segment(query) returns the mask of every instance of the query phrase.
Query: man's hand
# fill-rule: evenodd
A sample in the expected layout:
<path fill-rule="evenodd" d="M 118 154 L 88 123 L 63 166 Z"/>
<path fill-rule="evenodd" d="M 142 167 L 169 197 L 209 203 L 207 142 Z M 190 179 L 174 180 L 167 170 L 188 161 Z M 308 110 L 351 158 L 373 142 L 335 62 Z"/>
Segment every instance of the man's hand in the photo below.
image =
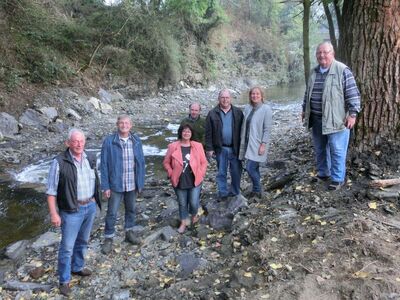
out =
<path fill-rule="evenodd" d="M 349 115 L 350 116 L 347 116 L 345 124 L 348 129 L 352 129 L 354 126 L 356 121 L 356 117 L 354 115 L 353 117 Z"/>
<path fill-rule="evenodd" d="M 214 151 L 207 151 L 206 154 L 207 158 L 210 159 L 213 157 L 214 157 L 215 154 Z"/>
<path fill-rule="evenodd" d="M 51 224 L 56 227 L 60 227 L 61 223 L 61 219 L 58 213 L 56 212 L 50 215 L 51 220 Z"/>
<path fill-rule="evenodd" d="M 103 193 L 103 197 L 106 197 L 104 198 L 109 199 L 111 195 L 111 191 L 109 188 L 107 191 L 106 189 Z"/>
<path fill-rule="evenodd" d="M 261 143 L 258 151 L 258 155 L 262 156 L 262 154 L 263 156 L 266 150 L 266 145 L 267 144 Z"/>

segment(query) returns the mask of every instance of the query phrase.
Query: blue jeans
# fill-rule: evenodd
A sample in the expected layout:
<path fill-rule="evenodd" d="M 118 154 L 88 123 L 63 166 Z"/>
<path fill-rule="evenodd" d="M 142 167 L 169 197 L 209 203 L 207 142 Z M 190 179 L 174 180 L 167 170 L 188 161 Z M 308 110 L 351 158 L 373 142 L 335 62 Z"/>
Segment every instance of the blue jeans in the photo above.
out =
<path fill-rule="evenodd" d="M 246 170 L 251 180 L 253 185 L 252 190 L 252 192 L 260 193 L 261 191 L 261 187 L 260 178 L 261 180 L 259 165 L 260 163 L 255 161 L 249 160 L 247 160 L 246 166 Z"/>
<path fill-rule="evenodd" d="M 350 135 L 350 129 L 345 129 L 335 133 L 324 135 L 322 133 L 322 122 L 321 118 L 313 117 L 312 120 L 312 133 L 314 148 L 316 164 L 318 176 L 324 176 L 331 177 L 331 180 L 336 182 L 343 183 L 346 175 L 346 158 Z"/>
<path fill-rule="evenodd" d="M 61 219 L 61 232 L 62 236 L 59 248 L 58 259 L 58 271 L 60 284 L 64 284 L 70 282 L 71 278 L 71 271 L 76 272 L 81 271 L 84 267 L 84 257 L 86 252 L 90 234 L 96 213 L 96 202 L 92 202 L 83 206 L 79 206 L 78 212 L 68 212 L 61 210 L 59 212 Z"/>
<path fill-rule="evenodd" d="M 180 221 L 185 220 L 189 217 L 189 213 L 193 216 L 197 214 L 199 206 L 200 200 L 201 184 L 196 187 L 189 189 L 184 189 L 174 188 L 177 198 L 179 206 L 179 211 Z"/>
<path fill-rule="evenodd" d="M 131 230 L 135 224 L 135 209 L 136 195 L 136 191 L 122 192 L 117 192 L 111 191 L 111 195 L 108 201 L 108 206 L 107 213 L 105 219 L 105 238 L 110 238 L 114 237 L 115 233 L 115 225 L 117 218 L 120 205 L 122 199 L 124 200 L 125 210 L 125 231 Z"/>
<path fill-rule="evenodd" d="M 233 196 L 240 194 L 240 184 L 242 169 L 241 161 L 238 158 L 233 152 L 233 149 L 230 147 L 222 147 L 221 152 L 216 155 L 217 165 L 218 169 L 216 179 L 217 184 L 218 188 L 218 192 L 220 197 Z M 227 175 L 228 167 L 229 167 L 231 179 L 231 185 L 228 190 Z"/>

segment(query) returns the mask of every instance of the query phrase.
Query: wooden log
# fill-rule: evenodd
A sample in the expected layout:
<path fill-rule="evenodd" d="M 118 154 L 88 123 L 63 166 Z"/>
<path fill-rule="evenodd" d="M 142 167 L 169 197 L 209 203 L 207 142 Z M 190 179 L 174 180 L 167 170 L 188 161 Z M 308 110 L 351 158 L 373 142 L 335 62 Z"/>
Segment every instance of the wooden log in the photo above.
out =
<path fill-rule="evenodd" d="M 372 180 L 369 184 L 370 186 L 376 188 L 385 187 L 400 184 L 400 178 L 396 178 L 394 179 L 390 179 Z"/>

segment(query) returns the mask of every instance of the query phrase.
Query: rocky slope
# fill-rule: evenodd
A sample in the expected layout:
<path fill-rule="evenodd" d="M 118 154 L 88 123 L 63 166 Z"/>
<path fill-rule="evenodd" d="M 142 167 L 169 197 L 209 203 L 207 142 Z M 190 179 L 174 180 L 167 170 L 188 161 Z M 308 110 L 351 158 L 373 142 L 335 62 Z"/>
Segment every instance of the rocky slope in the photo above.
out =
<path fill-rule="evenodd" d="M 138 201 L 138 219 L 137 234 L 143 238 L 142 246 L 132 246 L 124 241 L 122 216 L 118 222 L 118 234 L 112 254 L 106 256 L 100 253 L 102 238 L 104 212 L 100 213 L 94 228 L 86 263 L 95 273 L 88 278 L 73 277 L 73 299 L 392 299 L 400 299 L 400 260 L 397 254 L 400 243 L 399 193 L 398 187 L 376 190 L 368 187 L 370 178 L 399 177 L 400 160 L 398 152 L 387 149 L 349 159 L 347 185 L 338 191 L 327 191 L 325 184 L 309 182 L 313 172 L 312 146 L 298 119 L 299 106 L 275 106 L 274 111 L 274 123 L 269 161 L 262 169 L 265 193 L 262 199 L 246 199 L 249 183 L 245 174 L 242 181 L 243 196 L 229 199 L 225 204 L 217 202 L 215 196 L 215 163 L 210 164 L 201 199 L 203 213 L 200 224 L 193 226 L 184 234 L 177 234 L 178 215 L 175 197 L 167 180 L 148 182 L 146 190 Z M 62 132 L 72 125 L 84 128 L 89 134 L 89 144 L 100 139 L 113 128 L 116 114 L 123 112 L 133 114 L 135 122 L 139 124 L 151 123 L 155 118 L 167 122 L 185 111 L 189 102 L 195 99 L 202 102 L 206 111 L 215 103 L 217 88 L 198 90 L 186 88 L 177 92 L 165 92 L 154 98 L 148 97 L 132 101 L 128 101 L 129 90 L 109 93 L 110 99 L 91 100 L 65 91 L 57 91 L 59 96 L 49 97 L 48 107 L 56 107 L 61 121 L 51 121 L 41 130 L 35 130 L 34 126 L 24 125 L 18 136 L 7 140 L 2 144 L 1 153 L 5 157 L 6 149 L 16 149 L 18 156 L 9 155 L 11 164 L 17 157 L 21 163 L 47 155 L 62 148 Z M 3 281 L 0 296 L 4 299 L 37 299 L 58 298 L 56 268 L 57 246 L 60 232 L 53 230 L 33 241 L 22 241 L 7 248 L 6 258 L 2 259 L 0 276 Z M 67 109 L 73 109 L 82 119 L 68 113 Z"/>

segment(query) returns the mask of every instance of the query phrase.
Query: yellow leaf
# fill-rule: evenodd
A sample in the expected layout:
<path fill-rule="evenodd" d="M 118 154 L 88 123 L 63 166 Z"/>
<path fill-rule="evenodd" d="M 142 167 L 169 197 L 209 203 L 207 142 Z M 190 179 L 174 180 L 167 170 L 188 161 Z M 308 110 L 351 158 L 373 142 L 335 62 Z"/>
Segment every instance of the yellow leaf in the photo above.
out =
<path fill-rule="evenodd" d="M 323 226 L 327 224 L 327 222 L 326 221 L 322 221 L 320 222 L 321 226 Z"/>
<path fill-rule="evenodd" d="M 167 284 L 168 283 L 173 280 L 173 278 L 167 277 L 163 279 L 163 282 Z"/>
<path fill-rule="evenodd" d="M 115 248 L 114 250 L 115 254 L 116 252 L 117 254 L 121 252 L 121 248 Z"/>
<path fill-rule="evenodd" d="M 241 243 L 236 241 L 234 241 L 233 244 L 234 247 L 237 248 L 241 246 Z"/>
<path fill-rule="evenodd" d="M 138 251 L 135 255 L 135 257 L 140 257 L 141 255 Z"/>
<path fill-rule="evenodd" d="M 250 272 L 245 272 L 244 274 L 244 278 L 245 277 L 251 278 L 252 277 L 252 273 Z"/>
<path fill-rule="evenodd" d="M 330 221 L 330 224 L 334 225 L 336 222 L 334 221 Z"/>
<path fill-rule="evenodd" d="M 377 206 L 376 202 L 370 202 L 368 205 L 370 209 L 377 209 Z"/>
<path fill-rule="evenodd" d="M 311 219 L 310 215 L 309 217 L 308 215 L 305 219 L 304 217 L 304 221 L 307 221 Z"/>
<path fill-rule="evenodd" d="M 272 237 L 271 240 L 272 242 L 276 242 L 279 240 L 275 237 Z"/>
<path fill-rule="evenodd" d="M 370 275 L 369 274 L 368 272 L 358 271 L 359 272 L 355 272 L 353 276 L 357 278 L 366 278 Z"/>
<path fill-rule="evenodd" d="M 214 284 L 219 284 L 220 282 L 219 278 L 218 280 L 217 278 L 214 282 Z"/>
<path fill-rule="evenodd" d="M 295 237 L 295 234 L 289 234 L 288 237 L 291 238 Z"/>
<path fill-rule="evenodd" d="M 278 263 L 279 264 L 272 263 L 268 265 L 273 269 L 281 269 L 283 267 L 282 264 Z"/>
<path fill-rule="evenodd" d="M 297 186 L 296 185 L 295 190 L 301 190 L 302 188 L 302 186 Z"/>
<path fill-rule="evenodd" d="M 315 221 L 319 220 L 321 217 L 318 215 L 314 215 L 313 217 Z"/>

